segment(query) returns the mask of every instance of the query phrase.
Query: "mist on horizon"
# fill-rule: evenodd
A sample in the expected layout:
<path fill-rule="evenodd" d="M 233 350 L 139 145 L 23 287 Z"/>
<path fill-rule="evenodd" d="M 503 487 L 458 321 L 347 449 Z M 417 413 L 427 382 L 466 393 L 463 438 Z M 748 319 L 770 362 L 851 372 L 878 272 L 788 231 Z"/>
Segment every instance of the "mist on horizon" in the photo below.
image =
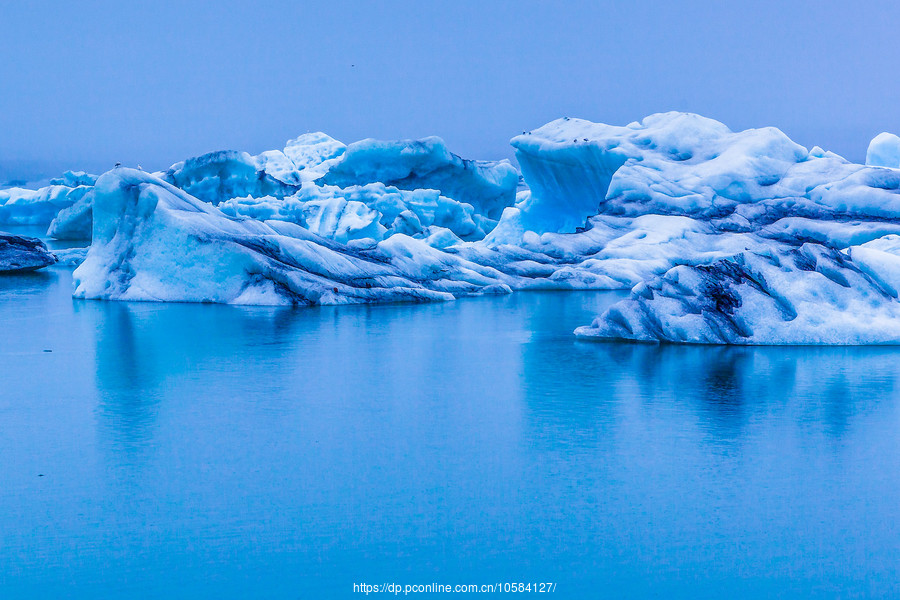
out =
<path fill-rule="evenodd" d="M 102 172 L 118 161 L 156 171 L 191 156 L 225 148 L 257 152 L 282 147 L 286 140 L 308 131 L 323 131 L 347 143 L 368 137 L 390 139 L 440 135 L 454 152 L 469 158 L 512 158 L 509 138 L 564 115 L 621 125 L 669 109 L 694 112 L 722 121 L 733 130 L 774 125 L 805 146 L 819 145 L 860 163 L 869 140 L 880 131 L 900 131 L 900 82 L 893 76 L 900 43 L 893 26 L 900 9 L 890 2 L 871 2 L 851 8 L 832 0 L 805 7 L 766 0 L 733 6 L 710 2 L 621 4 L 610 2 L 572 2 L 562 6 L 539 2 L 458 2 L 440 7 L 407 1 L 368 6 L 339 1 L 325 6 L 273 1 L 261 6 L 227 0 L 211 12 L 205 3 L 164 1 L 151 7 L 107 2 L 47 2 L 41 12 L 24 3 L 4 3 L 0 103 L 0 178 L 51 176 L 67 168 Z"/>

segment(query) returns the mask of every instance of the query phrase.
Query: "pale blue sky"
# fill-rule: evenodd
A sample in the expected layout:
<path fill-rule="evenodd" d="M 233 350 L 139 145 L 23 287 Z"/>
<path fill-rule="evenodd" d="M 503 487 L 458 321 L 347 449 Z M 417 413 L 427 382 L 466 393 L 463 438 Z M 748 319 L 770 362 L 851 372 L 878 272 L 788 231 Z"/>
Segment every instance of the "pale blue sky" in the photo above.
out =
<path fill-rule="evenodd" d="M 511 136 L 564 115 L 622 124 L 662 110 L 687 110 L 718 118 L 735 129 L 775 124 L 805 146 L 818 144 L 859 161 L 870 138 L 882 130 L 900 131 L 900 33 L 900 9 L 895 2 L 787 2 L 554 2 L 542 1 L 366 2 L 234 1 L 85 2 L 0 0 L 0 161 L 42 159 L 99 170 L 117 161 L 158 169 L 185 157 L 227 147 L 255 152 L 281 146 L 288 137 L 319 129 L 347 142 L 366 137 L 390 138 L 440 135 L 463 156 L 482 158 L 508 157 Z"/>

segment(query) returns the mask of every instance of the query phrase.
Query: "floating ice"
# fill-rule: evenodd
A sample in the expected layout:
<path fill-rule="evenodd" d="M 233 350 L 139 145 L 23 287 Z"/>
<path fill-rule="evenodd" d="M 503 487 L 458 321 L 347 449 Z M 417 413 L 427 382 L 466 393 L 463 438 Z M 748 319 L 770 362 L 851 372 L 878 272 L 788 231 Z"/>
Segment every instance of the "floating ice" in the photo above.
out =
<path fill-rule="evenodd" d="M 472 206 L 440 195 L 439 191 L 429 189 L 403 190 L 381 183 L 344 187 L 306 183 L 293 195 L 282 198 L 267 197 L 261 198 L 234 198 L 218 205 L 222 211 L 233 216 L 243 215 L 259 219 L 275 219 L 296 223 L 319 235 L 343 242 L 366 238 L 378 241 L 395 233 L 401 233 L 420 238 L 428 238 L 437 227 L 448 230 L 456 240 L 480 240 L 496 223 L 475 213 Z"/>
<path fill-rule="evenodd" d="M 93 186 L 97 180 L 97 176 L 81 171 L 75 171 L 67 170 L 61 177 L 50 179 L 50 185 L 61 185 L 69 187 L 88 186 Z"/>
<path fill-rule="evenodd" d="M 214 152 L 180 162 L 154 175 L 208 203 L 221 206 L 227 214 L 294 222 L 321 235 L 342 242 L 365 239 L 377 241 L 401 232 L 445 248 L 462 240 L 481 240 L 497 223 L 470 203 L 441 194 L 445 188 L 494 214 L 513 201 L 519 173 L 507 162 L 466 161 L 449 152 L 437 137 L 419 141 L 379 142 L 371 139 L 353 145 L 348 154 L 344 144 L 320 132 L 305 134 L 288 141 L 283 151 L 267 151 L 255 156 L 239 151 Z M 93 194 L 87 193 L 97 177 L 71 170 L 56 182 L 67 185 L 84 184 L 78 193 L 66 191 L 65 187 L 36 190 L 7 190 L 1 196 L 0 223 L 50 223 L 48 235 L 57 239 L 75 240 L 90 239 Z M 325 184 L 325 175 L 338 166 L 334 179 L 373 182 L 343 187 Z M 381 182 L 396 179 L 396 186 Z"/>
<path fill-rule="evenodd" d="M 70 187 L 62 185 L 54 185 L 36 190 L 30 190 L 19 188 L 11 188 L 4 190 L 0 190 L 0 224 L 13 225 L 47 225 L 53 220 L 59 211 L 72 205 L 82 198 L 91 188 L 87 186 Z"/>
<path fill-rule="evenodd" d="M 323 179 L 323 183 L 345 187 L 379 182 L 405 190 L 426 189 L 438 190 L 442 195 L 472 206 L 477 213 L 492 219 L 498 218 L 505 207 L 513 205 L 519 180 L 518 171 L 507 161 L 476 161 L 464 159 L 450 152 L 443 140 L 437 137 L 430 137 L 419 140 L 384 141 L 369 139 L 350 144 L 340 161 L 333 165 Z"/>
<path fill-rule="evenodd" d="M 858 165 L 818 148 L 809 153 L 774 128 L 732 132 L 719 123 L 693 115 L 667 112 L 621 128 L 562 119 L 514 140 L 524 174 L 531 187 L 531 197 L 506 212 L 485 242 L 497 246 L 515 244 L 553 256 L 579 255 L 572 266 L 574 272 L 592 271 L 624 282 L 629 264 L 638 283 L 631 295 L 588 326 L 577 331 L 581 337 L 646 341 L 749 344 L 872 343 L 900 342 L 891 320 L 900 315 L 889 272 L 891 261 L 875 254 L 874 240 L 900 232 L 900 172 Z M 554 206 L 569 216 L 584 214 L 593 205 L 597 214 L 588 219 L 586 232 L 565 236 L 549 233 L 559 223 L 533 217 Z M 625 236 L 608 236 L 615 218 L 624 219 Z M 678 235 L 671 219 L 687 219 Z M 658 221 L 649 227 L 641 222 L 651 216 Z"/>
<path fill-rule="evenodd" d="M 37 239 L 8 234 L 0 231 L 0 273 L 4 274 L 33 271 L 57 263 L 56 257 L 48 251 L 44 243 Z"/>
<path fill-rule="evenodd" d="M 78 296 L 95 298 L 297 304 L 445 299 L 462 295 L 536 289 L 632 289 L 632 294 L 577 333 L 584 338 L 674 342 L 746 344 L 900 343 L 897 327 L 900 281 L 900 170 L 855 164 L 815 146 L 810 152 L 773 127 L 734 132 L 717 121 L 686 113 L 662 113 L 622 127 L 564 118 L 512 139 L 528 188 L 518 190 L 518 175 L 510 164 L 467 161 L 449 152 L 440 138 L 389 142 L 366 140 L 347 146 L 323 134 L 307 134 L 289 142 L 284 149 L 254 156 L 238 152 L 215 153 L 180 163 L 159 177 L 122 168 L 101 176 L 93 190 L 64 206 L 50 228 L 54 236 L 75 238 L 87 231 L 94 202 L 93 245 L 76 275 Z M 891 137 L 879 136 L 870 148 L 869 162 L 890 163 Z"/>
<path fill-rule="evenodd" d="M 900 168 L 900 137 L 892 133 L 884 132 L 872 139 L 867 150 L 866 165 L 874 166 L 887 167 L 896 169 Z"/>
<path fill-rule="evenodd" d="M 314 132 L 305 134 L 288 141 L 283 152 L 293 163 L 299 173 L 301 181 L 312 181 L 321 177 L 335 164 L 339 161 L 346 148 L 345 144 L 321 132 Z"/>
<path fill-rule="evenodd" d="M 260 197 L 265 196 L 283 197 L 292 193 L 299 187 L 300 181 L 299 175 L 290 160 L 284 154 L 277 151 L 267 152 L 255 157 L 245 152 L 233 151 L 228 150 L 210 153 L 175 164 L 162 174 L 163 179 L 199 199 L 215 205 L 227 199 L 242 196 Z"/>
<path fill-rule="evenodd" d="M 591 338 L 653 342 L 736 344 L 871 344 L 900 342 L 900 303 L 895 290 L 882 282 L 882 267 L 873 260 L 863 268 L 843 252 L 814 244 L 804 244 L 799 247 L 767 242 L 750 244 L 755 248 L 705 264 L 685 264 L 674 267 L 661 276 L 637 285 L 629 298 L 612 306 L 590 326 L 577 329 L 575 335 Z M 894 254 L 891 274 L 896 285 L 900 261 Z"/>
<path fill-rule="evenodd" d="M 72 205 L 61 209 L 49 225 L 47 235 L 57 240 L 90 240 L 92 228 L 92 208 L 93 190 L 91 189 Z"/>
<path fill-rule="evenodd" d="M 584 226 L 587 218 L 599 213 L 632 216 L 654 213 L 683 215 L 707 219 L 728 215 L 740 204 L 758 199 L 774 197 L 770 188 L 781 180 L 792 166 L 808 158 L 808 152 L 774 127 L 735 133 L 719 122 L 696 115 L 683 113 L 665 113 L 649 116 L 641 122 L 622 127 L 597 124 L 578 119 L 559 119 L 531 132 L 516 137 L 511 140 L 532 195 L 519 206 L 527 230 L 569 232 Z"/>
<path fill-rule="evenodd" d="M 65 267 L 74 268 L 80 265 L 85 259 L 89 248 L 85 247 L 83 248 L 76 248 L 54 249 L 53 253 L 57 260 L 59 265 Z"/>
<path fill-rule="evenodd" d="M 108 172 L 96 182 L 93 201 L 93 242 L 85 260 L 75 272 L 75 297 L 126 300 L 214 302 L 242 304 L 329 304 L 447 300 L 464 293 L 509 292 L 509 288 L 480 274 L 478 265 L 468 271 L 460 267 L 462 259 L 430 248 L 427 244 L 400 234 L 366 252 L 321 238 L 298 225 L 282 221 L 264 221 L 232 217 L 152 175 L 137 170 L 121 168 Z"/>

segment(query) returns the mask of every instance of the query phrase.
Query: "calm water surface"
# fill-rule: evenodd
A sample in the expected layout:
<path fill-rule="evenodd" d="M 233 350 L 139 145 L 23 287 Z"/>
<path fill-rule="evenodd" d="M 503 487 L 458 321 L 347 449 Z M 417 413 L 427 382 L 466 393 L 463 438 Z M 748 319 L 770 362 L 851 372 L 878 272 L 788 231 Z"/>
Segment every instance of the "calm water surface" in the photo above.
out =
<path fill-rule="evenodd" d="M 0 598 L 353 598 L 353 582 L 486 583 L 501 581 L 554 581 L 558 598 L 847 598 L 896 597 L 900 592 L 900 411 L 898 405 L 899 348 L 749 348 L 652 347 L 578 342 L 570 333 L 618 297 L 608 293 L 527 293 L 433 305 L 289 309 L 73 301 L 70 271 L 55 269 L 30 275 L 0 278 Z"/>

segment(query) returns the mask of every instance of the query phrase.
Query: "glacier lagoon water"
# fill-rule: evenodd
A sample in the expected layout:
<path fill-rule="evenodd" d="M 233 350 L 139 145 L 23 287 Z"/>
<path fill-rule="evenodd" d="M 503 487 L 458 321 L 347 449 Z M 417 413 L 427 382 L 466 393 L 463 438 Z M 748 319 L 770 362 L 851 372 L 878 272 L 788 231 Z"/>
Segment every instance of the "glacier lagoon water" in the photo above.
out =
<path fill-rule="evenodd" d="M 621 295 L 608 293 L 523 293 L 442 304 L 298 309 L 74 301 L 69 271 L 54 269 L 0 281 L 0 598 L 354 598 L 353 582 L 431 583 L 557 582 L 557 597 L 782 598 L 888 597 L 897 593 L 900 556 L 899 348 L 741 348 L 645 346 L 578 342 L 571 333 Z"/>

